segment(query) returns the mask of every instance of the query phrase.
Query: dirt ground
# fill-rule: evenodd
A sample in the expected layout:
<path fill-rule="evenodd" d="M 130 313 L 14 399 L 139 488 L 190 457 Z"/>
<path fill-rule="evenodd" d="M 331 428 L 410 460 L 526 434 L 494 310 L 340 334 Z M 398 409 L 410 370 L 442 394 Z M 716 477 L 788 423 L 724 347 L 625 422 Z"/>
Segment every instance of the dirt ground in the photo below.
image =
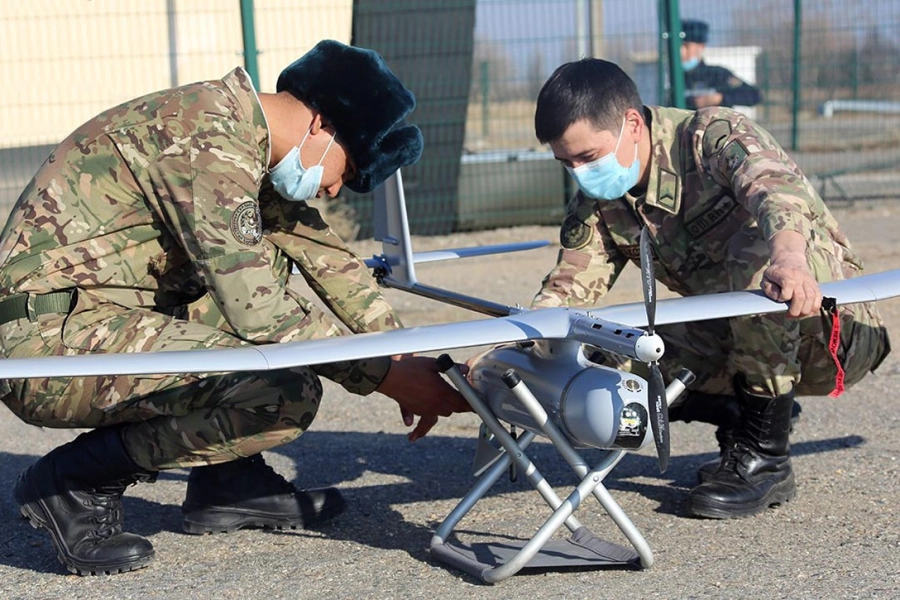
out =
<path fill-rule="evenodd" d="M 24 425 L 4 409 L 0 415 L 0 513 L 0 598 L 174 598 L 465 598 L 585 597 L 686 598 L 893 598 L 900 594 L 900 512 L 900 476 L 896 390 L 900 388 L 900 352 L 893 353 L 876 373 L 838 399 L 804 398 L 803 417 L 791 441 L 800 494 L 793 502 L 750 519 L 717 522 L 686 517 L 685 500 L 699 465 L 715 456 L 716 446 L 711 425 L 673 423 L 671 468 L 660 476 L 651 449 L 626 457 L 604 483 L 648 541 L 657 561 L 650 570 L 585 570 L 523 574 L 492 587 L 435 561 L 427 551 L 432 532 L 472 485 L 470 473 L 478 422 L 472 414 L 443 419 L 428 438 L 409 444 L 395 404 L 377 395 L 361 400 L 327 381 L 325 401 L 311 429 L 299 441 L 266 454 L 270 463 L 300 486 L 339 485 L 348 499 L 349 509 L 336 522 L 317 531 L 241 532 L 226 536 L 191 537 L 181 533 L 178 507 L 185 492 L 186 471 L 165 472 L 156 484 L 132 487 L 124 502 L 128 529 L 149 537 L 158 551 L 154 564 L 142 571 L 109 577 L 83 578 L 65 574 L 46 537 L 20 521 L 9 492 L 19 471 L 76 432 L 39 429 Z M 424 283 L 508 304 L 527 305 L 557 256 L 557 246 L 522 253 L 420 265 L 417 276 Z M 467 541 L 528 538 L 547 515 L 546 507 L 522 478 L 517 484 L 502 479 L 459 526 L 459 537 Z M 872 273 L 898 268 L 900 204 L 887 201 L 834 208 L 837 216 Z M 416 251 L 540 239 L 557 240 L 555 227 L 531 227 L 414 239 Z M 476 318 L 481 316 L 392 290 L 386 292 L 407 326 Z M 558 492 L 567 495 L 574 478 L 550 444 L 537 442 L 532 457 Z M 590 498 L 577 515 L 598 535 L 620 544 L 628 543 Z M 629 268 L 608 301 L 640 300 L 637 271 Z M 900 338 L 900 299 L 879 303 L 897 345 Z M 372 241 L 353 242 L 362 257 L 381 252 Z M 466 359 L 468 350 L 452 352 L 457 361 Z"/>

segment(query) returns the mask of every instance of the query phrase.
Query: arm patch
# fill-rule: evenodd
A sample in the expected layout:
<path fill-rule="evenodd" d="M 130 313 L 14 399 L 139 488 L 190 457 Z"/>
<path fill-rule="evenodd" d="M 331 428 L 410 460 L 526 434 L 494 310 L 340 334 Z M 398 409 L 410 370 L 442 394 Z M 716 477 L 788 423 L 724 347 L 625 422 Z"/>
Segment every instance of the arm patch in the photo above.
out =
<path fill-rule="evenodd" d="M 560 243 L 563 248 L 570 250 L 578 250 L 588 245 L 592 239 L 593 235 L 593 228 L 581 220 L 574 214 L 570 214 L 564 222 L 560 231 Z"/>
<path fill-rule="evenodd" d="M 730 172 L 734 172 L 747 158 L 749 154 L 747 150 L 739 140 L 735 139 L 728 143 L 725 147 L 723 153 L 725 164 Z"/>
<path fill-rule="evenodd" d="M 230 227 L 232 234 L 237 241 L 245 245 L 254 246 L 259 244 L 262 238 L 261 218 L 259 205 L 255 202 L 251 201 L 247 201 L 243 203 L 233 212 Z"/>

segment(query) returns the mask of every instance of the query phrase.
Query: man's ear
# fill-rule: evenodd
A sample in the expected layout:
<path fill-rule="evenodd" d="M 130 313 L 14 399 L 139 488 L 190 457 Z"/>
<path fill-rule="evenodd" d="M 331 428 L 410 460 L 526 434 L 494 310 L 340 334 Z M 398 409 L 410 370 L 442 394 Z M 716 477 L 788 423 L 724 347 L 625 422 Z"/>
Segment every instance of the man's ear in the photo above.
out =
<path fill-rule="evenodd" d="M 324 121 L 320 112 L 313 110 L 312 113 L 312 119 L 310 127 L 310 134 L 314 136 L 327 124 Z"/>
<path fill-rule="evenodd" d="M 639 141 L 642 135 L 644 124 L 643 117 L 640 112 L 632 108 L 628 108 L 625 114 L 625 127 L 628 134 L 632 136 L 632 141 L 635 142 Z"/>

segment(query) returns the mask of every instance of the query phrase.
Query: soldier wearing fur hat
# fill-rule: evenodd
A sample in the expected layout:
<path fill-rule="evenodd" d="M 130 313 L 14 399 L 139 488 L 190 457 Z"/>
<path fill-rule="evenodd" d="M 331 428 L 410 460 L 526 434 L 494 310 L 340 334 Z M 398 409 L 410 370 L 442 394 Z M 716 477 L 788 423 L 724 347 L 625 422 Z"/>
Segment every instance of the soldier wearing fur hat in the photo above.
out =
<path fill-rule="evenodd" d="M 334 197 L 343 185 L 360 192 L 370 191 L 399 168 L 418 161 L 423 146 L 421 131 L 404 120 L 414 108 L 414 98 L 376 52 L 325 40 L 280 73 L 276 94 L 257 93 L 240 67 L 222 78 L 149 94 L 111 108 L 78 128 L 54 150 L 19 198 L 0 240 L 0 350 L 5 357 L 222 348 L 274 343 L 401 327 L 360 258 L 354 255 L 305 201 L 324 195 Z M 67 569 L 82 574 L 123 572 L 146 566 L 155 553 L 148 539 L 123 531 L 121 497 L 129 484 L 154 480 L 160 470 L 191 467 L 183 509 L 183 529 L 190 534 L 228 532 L 247 527 L 316 527 L 340 513 L 345 505 L 338 489 L 297 490 L 263 462 L 260 452 L 296 439 L 313 422 L 322 394 L 320 374 L 363 396 L 377 390 L 397 401 L 407 427 L 420 417 L 409 439 L 421 437 L 442 417 L 468 408 L 462 397 L 441 378 L 433 359 L 408 355 L 268 372 L 146 377 L 96 377 L 3 381 L 2 401 L 21 419 L 36 426 L 91 429 L 41 458 L 20 476 L 13 493 L 25 517 L 48 532 Z M 323 312 L 289 285 L 294 267 L 334 314 Z"/>
<path fill-rule="evenodd" d="M 705 108 L 711 106 L 755 106 L 763 100 L 758 88 L 742 80 L 725 67 L 705 64 L 703 57 L 709 35 L 709 27 L 706 22 L 692 19 L 682 21 L 683 37 L 681 47 L 681 58 L 685 81 L 685 94 L 686 106 L 691 109 Z"/>

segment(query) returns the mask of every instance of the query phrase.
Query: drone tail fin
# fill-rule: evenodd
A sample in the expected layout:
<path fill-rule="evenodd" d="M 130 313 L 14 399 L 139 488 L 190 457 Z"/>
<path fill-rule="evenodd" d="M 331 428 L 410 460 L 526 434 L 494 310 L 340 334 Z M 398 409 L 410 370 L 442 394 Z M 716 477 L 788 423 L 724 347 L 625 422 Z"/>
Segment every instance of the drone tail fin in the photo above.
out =
<path fill-rule="evenodd" d="M 415 271 L 415 261 L 413 255 L 401 173 L 399 169 L 374 191 L 375 208 L 374 213 L 374 239 L 382 242 L 383 259 L 392 279 L 406 287 L 413 287 L 417 282 Z"/>

